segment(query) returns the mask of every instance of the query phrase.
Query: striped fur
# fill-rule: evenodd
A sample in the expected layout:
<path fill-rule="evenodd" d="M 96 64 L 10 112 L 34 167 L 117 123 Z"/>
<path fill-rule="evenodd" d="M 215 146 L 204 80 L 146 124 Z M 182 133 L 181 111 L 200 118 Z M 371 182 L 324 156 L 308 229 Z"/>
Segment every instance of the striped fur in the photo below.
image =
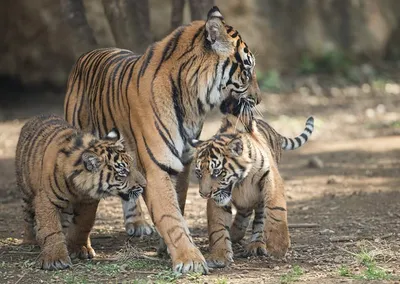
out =
<path fill-rule="evenodd" d="M 196 147 L 195 172 L 199 180 L 200 192 L 201 197 L 208 199 L 207 207 L 208 227 L 211 256 L 208 260 L 209 267 L 223 267 L 232 261 L 233 252 L 232 252 L 231 242 L 239 242 L 244 236 L 254 210 L 255 214 L 253 222 L 252 236 L 246 250 L 246 255 L 265 255 L 268 251 L 275 256 L 284 256 L 290 244 L 287 223 L 286 205 L 283 181 L 278 170 L 278 164 L 281 158 L 282 150 L 291 150 L 304 145 L 311 135 L 314 128 L 314 121 L 311 116 L 307 121 L 305 130 L 298 136 L 294 138 L 288 138 L 281 135 L 267 123 L 259 119 L 252 119 L 250 126 L 242 124 L 235 115 L 227 115 L 224 119 L 219 132 L 207 141 L 191 141 Z M 232 225 L 231 203 L 236 207 L 237 213 Z"/>
<path fill-rule="evenodd" d="M 254 69 L 255 59 L 249 48 L 235 29 L 226 24 L 218 8 L 214 7 L 209 12 L 207 21 L 196 21 L 186 26 L 181 26 L 160 41 L 150 45 L 143 55 L 137 55 L 130 51 L 115 48 L 94 50 L 81 56 L 76 63 L 70 75 L 65 103 L 65 116 L 67 121 L 80 128 L 98 135 L 104 135 L 109 129 L 116 127 L 123 133 L 129 150 L 146 176 L 148 184 L 144 197 L 153 222 L 158 232 L 165 242 L 172 257 L 173 269 L 178 272 L 198 271 L 206 273 L 208 269 L 204 258 L 193 242 L 183 216 L 188 184 L 188 177 L 193 150 L 188 141 L 199 136 L 207 113 L 229 97 L 246 98 L 254 105 L 260 101 L 260 94 Z M 144 220 L 139 204 L 124 204 L 125 223 L 128 233 L 136 235 L 147 234 L 149 226 Z"/>
<path fill-rule="evenodd" d="M 91 258 L 96 254 L 90 244 L 89 235 L 94 223 L 97 206 L 100 199 L 110 196 L 119 196 L 125 200 L 136 199 L 142 192 L 147 183 L 142 175 L 132 167 L 132 157 L 125 152 L 124 146 L 117 130 L 113 130 L 101 141 L 92 135 L 79 132 L 60 117 L 52 115 L 44 115 L 32 118 L 22 128 L 16 149 L 16 171 L 17 183 L 22 195 L 25 225 L 24 242 L 29 243 L 38 243 L 42 250 L 40 257 L 42 268 L 52 270 L 68 268 L 71 264 L 70 257 Z"/>

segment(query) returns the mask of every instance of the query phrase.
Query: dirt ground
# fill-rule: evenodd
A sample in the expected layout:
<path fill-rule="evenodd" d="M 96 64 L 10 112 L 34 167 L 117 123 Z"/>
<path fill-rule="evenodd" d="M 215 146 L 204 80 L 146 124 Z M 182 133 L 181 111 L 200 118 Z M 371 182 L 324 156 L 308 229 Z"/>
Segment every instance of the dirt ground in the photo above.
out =
<path fill-rule="evenodd" d="M 310 115 L 315 116 L 316 128 L 310 141 L 300 149 L 284 153 L 280 169 L 285 181 L 292 246 L 285 260 L 276 260 L 269 257 L 240 258 L 240 245 L 235 246 L 236 260 L 229 268 L 213 270 L 207 277 L 194 274 L 179 278 L 170 271 L 170 260 L 158 258 L 155 253 L 158 242 L 156 237 L 140 239 L 128 238 L 124 231 L 120 201 L 116 199 L 102 200 L 92 237 L 93 244 L 98 256 L 92 261 L 75 261 L 74 268 L 60 272 L 46 272 L 37 268 L 38 248 L 21 245 L 22 222 L 19 193 L 16 187 L 14 172 L 14 152 L 20 129 L 26 118 L 42 112 L 62 113 L 62 95 L 55 99 L 53 94 L 41 101 L 32 96 L 31 101 L 2 108 L 0 128 L 0 283 L 160 283 L 170 282 L 187 283 L 313 283 L 361 283 L 371 279 L 378 283 L 399 283 L 400 269 L 400 86 L 395 84 L 374 85 L 361 85 L 333 89 L 327 88 L 317 94 L 303 89 L 290 94 L 266 94 L 260 108 L 265 118 L 281 133 L 288 136 L 298 135 L 303 128 L 306 118 Z M 207 256 L 208 250 L 205 203 L 198 194 L 196 179 L 192 176 L 185 216 L 196 243 Z M 203 137 L 210 137 L 219 126 L 218 114 L 212 114 L 204 127 Z"/>

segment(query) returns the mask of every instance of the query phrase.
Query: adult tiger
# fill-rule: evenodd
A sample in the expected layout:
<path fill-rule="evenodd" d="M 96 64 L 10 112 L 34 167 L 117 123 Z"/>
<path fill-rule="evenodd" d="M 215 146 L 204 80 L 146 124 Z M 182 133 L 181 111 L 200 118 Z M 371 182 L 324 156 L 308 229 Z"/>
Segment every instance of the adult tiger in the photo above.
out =
<path fill-rule="evenodd" d="M 139 56 L 130 51 L 115 48 L 94 50 L 81 56 L 76 63 L 70 75 L 65 103 L 65 118 L 77 127 L 102 135 L 115 126 L 123 133 L 130 151 L 137 154 L 138 161 L 147 179 L 147 187 L 144 193 L 144 198 L 152 219 L 157 230 L 165 242 L 172 259 L 174 271 L 185 273 L 195 271 L 207 273 L 208 269 L 204 257 L 194 244 L 183 216 L 193 149 L 187 141 L 199 136 L 207 113 L 229 96 L 245 97 L 255 105 L 260 101 L 260 93 L 255 74 L 255 58 L 237 31 L 226 24 L 218 8 L 214 6 L 209 12 L 207 21 L 195 21 L 188 25 L 179 27 L 164 39 L 149 46 L 143 55 Z M 133 204 L 124 204 L 125 217 L 131 213 L 137 216 L 141 215 L 141 210 Z M 137 229 L 146 225 L 142 218 L 136 218 Z"/>
<path fill-rule="evenodd" d="M 250 120 L 250 124 L 239 122 L 237 117 L 231 114 L 224 117 L 220 130 L 213 137 L 205 141 L 192 140 L 192 144 L 196 146 L 195 171 L 199 180 L 200 194 L 203 198 L 207 198 L 207 211 L 209 243 L 211 254 L 207 261 L 209 267 L 223 267 L 233 261 L 233 254 L 231 242 L 238 242 L 244 237 L 253 211 L 255 212 L 252 236 L 245 250 L 246 255 L 266 255 L 267 251 L 276 256 L 284 256 L 290 244 L 287 222 L 287 212 L 283 180 L 279 174 L 278 165 L 283 150 L 293 150 L 302 146 L 307 142 L 314 129 L 314 117 L 307 118 L 305 130 L 298 136 L 294 138 L 288 138 L 281 135 L 265 121 L 254 118 Z M 236 207 L 237 211 L 233 224 L 231 207 L 232 203 Z"/>
<path fill-rule="evenodd" d="M 63 118 L 53 115 L 42 115 L 31 118 L 22 128 L 16 150 L 16 171 L 17 183 L 22 195 L 25 225 L 24 243 L 37 243 L 41 246 L 40 260 L 42 268 L 51 270 L 64 269 L 71 265 L 70 257 L 92 258 L 95 254 L 90 241 L 89 235 L 94 223 L 98 204 L 100 199 L 110 196 L 119 196 L 124 199 L 135 199 L 143 192 L 146 182 L 142 175 L 132 166 L 133 159 L 126 151 L 118 132 L 114 129 L 101 140 L 88 133 L 82 133 L 67 123 Z"/>

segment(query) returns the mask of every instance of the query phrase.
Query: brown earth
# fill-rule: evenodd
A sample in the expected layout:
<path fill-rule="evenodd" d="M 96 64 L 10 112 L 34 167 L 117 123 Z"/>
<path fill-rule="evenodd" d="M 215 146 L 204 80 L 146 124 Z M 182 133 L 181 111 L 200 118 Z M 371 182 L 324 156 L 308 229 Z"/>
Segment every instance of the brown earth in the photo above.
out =
<path fill-rule="evenodd" d="M 178 278 L 170 272 L 170 260 L 156 257 L 157 238 L 133 239 L 126 236 L 124 232 L 120 202 L 116 199 L 102 200 L 93 234 L 93 245 L 99 255 L 92 261 L 77 261 L 71 270 L 59 272 L 46 272 L 37 268 L 38 248 L 21 245 L 22 221 L 19 194 L 16 187 L 14 172 L 14 152 L 20 129 L 25 119 L 32 115 L 44 112 L 62 113 L 62 96 L 57 99 L 51 96 L 41 103 L 33 96 L 32 102 L 19 103 L 2 110 L 1 116 L 3 120 L 0 124 L 0 283 L 141 283 L 146 282 L 163 283 L 171 281 L 186 283 L 286 283 L 294 281 L 305 283 L 360 283 L 367 280 L 361 280 L 367 273 L 364 255 L 368 256 L 378 269 L 383 269 L 391 280 L 375 280 L 376 283 L 390 282 L 399 283 L 400 265 L 400 85 L 386 85 L 377 88 L 366 85 L 359 87 L 345 87 L 334 91 L 328 90 L 325 95 L 311 95 L 303 91 L 290 94 L 267 94 L 260 108 L 265 118 L 281 133 L 288 136 L 297 135 L 303 129 L 306 118 L 313 114 L 316 120 L 316 129 L 309 143 L 297 150 L 285 153 L 280 168 L 285 181 L 288 200 L 288 209 L 292 246 L 285 260 L 276 260 L 269 257 L 244 259 L 237 256 L 229 268 L 215 270 L 208 276 L 193 275 Z M 198 194 L 196 180 L 192 176 L 192 183 L 188 194 L 186 218 L 196 243 L 204 253 L 208 254 L 205 204 Z M 213 114 L 205 125 L 203 138 L 214 134 L 219 124 L 218 114 Z M 320 168 L 311 167 L 309 162 L 316 159 L 324 165 Z M 240 254 L 240 245 L 235 245 L 235 253 Z M 344 269 L 350 270 L 350 276 L 345 276 Z"/>

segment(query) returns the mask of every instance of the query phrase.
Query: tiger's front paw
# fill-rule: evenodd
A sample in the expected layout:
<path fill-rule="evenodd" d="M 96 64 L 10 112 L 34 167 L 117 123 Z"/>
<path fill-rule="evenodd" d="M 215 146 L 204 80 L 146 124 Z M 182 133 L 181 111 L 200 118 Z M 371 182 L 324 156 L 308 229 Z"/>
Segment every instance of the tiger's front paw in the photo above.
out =
<path fill-rule="evenodd" d="M 192 248 L 178 252 L 178 256 L 173 260 L 173 268 L 174 272 L 185 274 L 193 272 L 198 272 L 204 274 L 208 274 L 209 270 L 206 262 L 204 258 L 199 249 L 193 246 Z"/>
<path fill-rule="evenodd" d="M 69 251 L 71 259 L 79 258 L 80 259 L 92 259 L 96 254 L 93 248 L 89 245 L 73 245 L 69 247 Z"/>
<path fill-rule="evenodd" d="M 287 251 L 290 246 L 290 238 L 287 225 L 288 224 L 284 223 L 277 227 L 272 227 L 266 228 L 266 232 L 265 233 L 267 240 L 266 239 L 266 244 L 267 250 L 272 256 L 282 258 L 280 257 L 284 257 Z"/>
<path fill-rule="evenodd" d="M 59 244 L 61 245 L 56 245 L 43 250 L 41 253 L 40 264 L 41 268 L 47 270 L 60 270 L 68 268 L 72 266 L 71 260 L 69 256 L 68 257 L 68 252 L 66 246 Z"/>
<path fill-rule="evenodd" d="M 154 231 L 154 230 L 153 226 L 146 221 L 144 220 L 140 220 L 133 222 L 129 222 L 125 224 L 125 228 L 127 233 L 129 236 L 138 237 L 146 236 L 151 235 Z"/>
<path fill-rule="evenodd" d="M 222 268 L 227 266 L 231 263 L 234 262 L 233 259 L 233 253 L 231 250 L 221 249 L 223 250 L 213 251 L 211 254 L 207 259 L 207 263 L 210 268 Z"/>
<path fill-rule="evenodd" d="M 254 241 L 247 244 L 244 252 L 242 255 L 243 257 L 256 256 L 266 256 L 268 255 L 265 243 L 262 241 Z"/>

